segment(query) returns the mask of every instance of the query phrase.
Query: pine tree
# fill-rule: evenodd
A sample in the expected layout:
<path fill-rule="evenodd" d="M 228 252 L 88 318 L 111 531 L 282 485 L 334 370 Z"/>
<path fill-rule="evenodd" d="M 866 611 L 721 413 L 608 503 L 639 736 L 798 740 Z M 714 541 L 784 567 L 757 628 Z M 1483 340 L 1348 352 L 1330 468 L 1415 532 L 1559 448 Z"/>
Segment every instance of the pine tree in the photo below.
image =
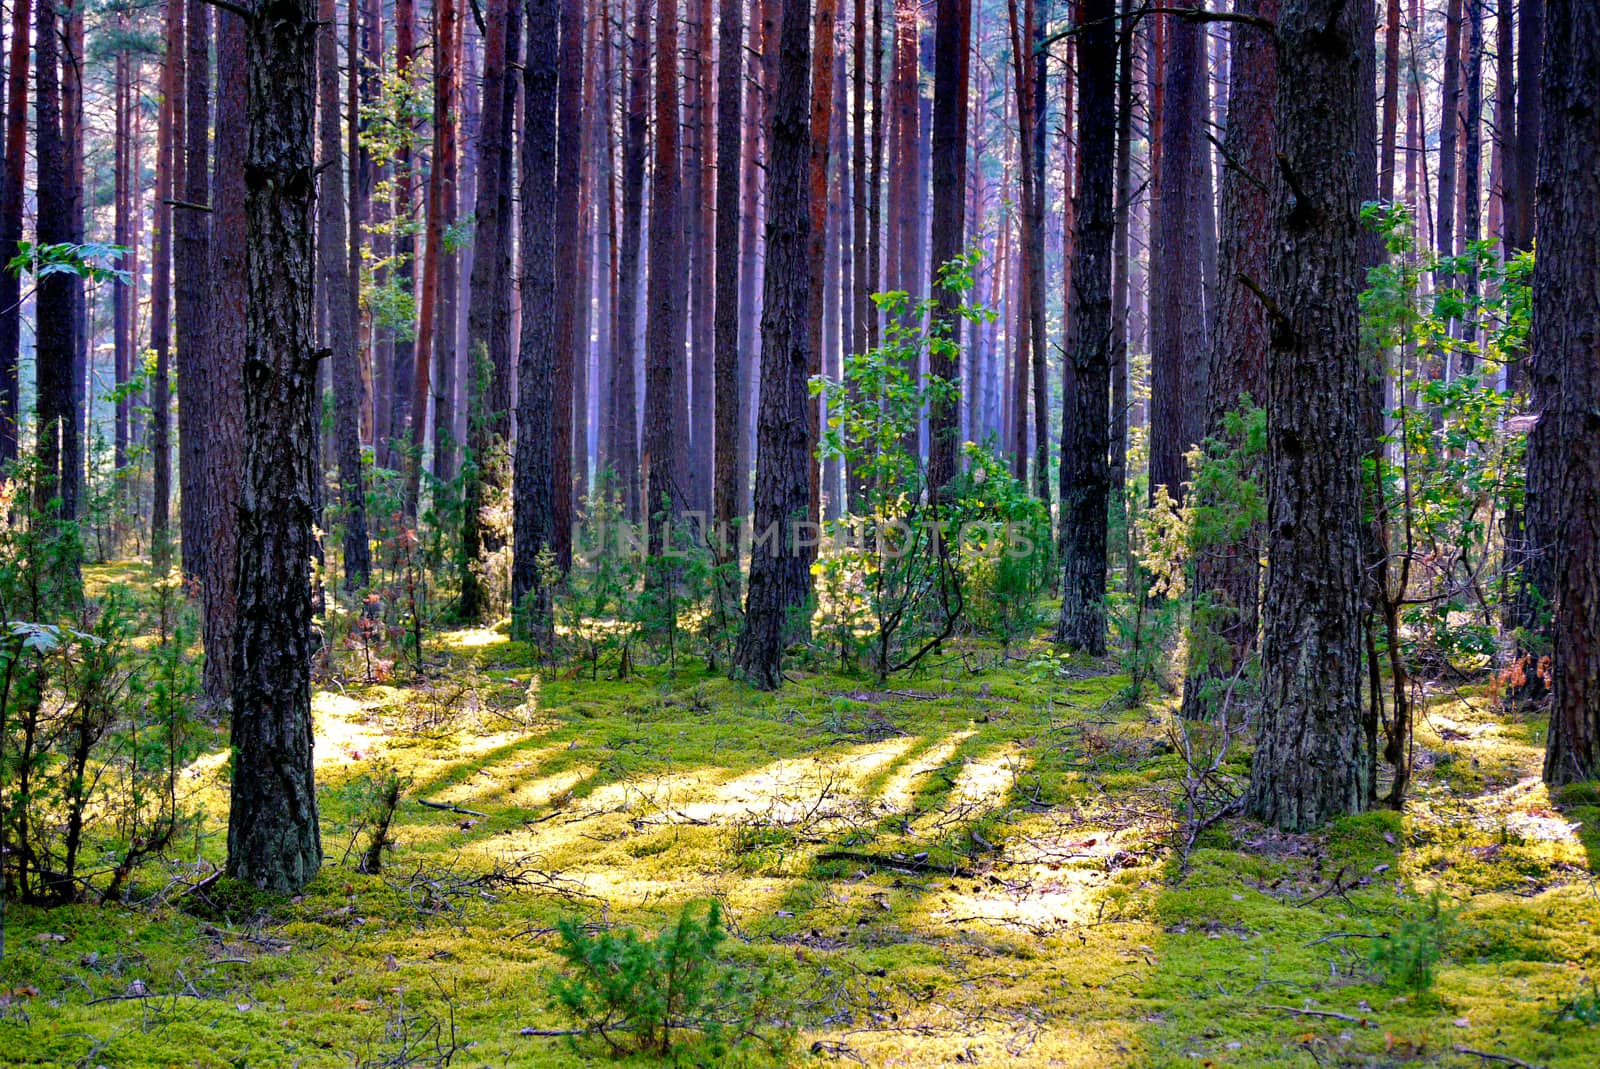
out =
<path fill-rule="evenodd" d="M 313 554 L 316 483 L 317 358 L 313 344 L 313 227 L 317 14 L 311 0 L 277 0 L 272 17 L 247 19 L 248 131 L 245 165 L 248 219 L 245 382 L 245 466 L 239 509 L 239 600 L 232 724 L 233 758 L 227 872 L 234 879 L 277 892 L 297 892 L 319 869 L 322 857 L 313 764 L 310 671 L 314 641 L 309 564 Z"/>
<path fill-rule="evenodd" d="M 1247 803 L 1254 816 L 1285 830 L 1301 831 L 1368 805 L 1371 762 L 1360 703 L 1362 652 L 1362 415 L 1364 375 L 1357 297 L 1363 283 L 1358 154 L 1359 49 L 1374 47 L 1371 37 L 1361 41 L 1359 13 L 1341 0 L 1284 0 L 1277 23 L 1278 84 L 1268 284 L 1271 345 L 1267 366 L 1268 571 L 1263 600 L 1262 704 Z"/>

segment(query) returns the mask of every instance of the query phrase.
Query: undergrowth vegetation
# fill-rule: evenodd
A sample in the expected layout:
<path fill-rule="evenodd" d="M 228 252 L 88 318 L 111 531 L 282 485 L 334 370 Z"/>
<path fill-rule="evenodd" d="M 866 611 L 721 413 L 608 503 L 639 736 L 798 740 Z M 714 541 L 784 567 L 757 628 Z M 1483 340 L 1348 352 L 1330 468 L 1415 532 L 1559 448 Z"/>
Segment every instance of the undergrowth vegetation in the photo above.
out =
<path fill-rule="evenodd" d="M 1600 1054 L 1594 983 L 1600 909 L 1591 875 L 1600 840 L 1600 795 L 1580 787 L 1553 797 L 1537 780 L 1542 721 L 1504 712 L 1480 687 L 1432 694 L 1417 721 L 1415 775 L 1408 809 L 1343 819 L 1316 835 L 1283 835 L 1231 816 L 1196 822 L 1248 772 L 1249 741 L 1177 717 L 1178 692 L 1154 676 L 1136 703 L 1116 656 L 1097 662 L 1055 653 L 1034 629 L 1005 644 L 958 632 L 917 668 L 886 681 L 798 659 L 784 691 L 758 695 L 689 659 L 640 658 L 620 680 L 615 661 L 557 663 L 494 628 L 440 629 L 425 631 L 421 675 L 397 654 L 392 671 L 368 676 L 360 644 L 336 646 L 314 705 L 326 868 L 296 900 L 271 898 L 216 878 L 225 851 L 226 739 L 215 723 L 189 723 L 174 782 L 185 831 L 129 876 L 115 903 L 12 904 L 0 974 L 0 1060 L 16 1065 L 363 1065 L 782 1064 L 1295 1065 L 1482 1065 L 1484 1054 L 1545 1066 L 1589 1066 Z M 139 601 L 139 657 L 154 682 L 161 658 L 159 599 Z M 88 566 L 85 578 L 99 600 L 128 569 Z"/>

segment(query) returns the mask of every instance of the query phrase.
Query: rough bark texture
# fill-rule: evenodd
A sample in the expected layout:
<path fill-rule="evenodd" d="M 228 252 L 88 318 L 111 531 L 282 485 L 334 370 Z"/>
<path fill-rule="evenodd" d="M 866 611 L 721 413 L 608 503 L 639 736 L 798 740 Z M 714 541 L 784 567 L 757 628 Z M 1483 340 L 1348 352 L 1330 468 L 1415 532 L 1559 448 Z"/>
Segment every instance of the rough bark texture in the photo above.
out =
<path fill-rule="evenodd" d="M 640 474 L 636 380 L 638 360 L 637 325 L 648 99 L 650 84 L 650 0 L 634 0 L 634 15 L 627 43 L 628 84 L 623 129 L 621 219 L 621 238 L 619 250 L 616 345 L 610 384 L 611 414 L 608 432 L 611 445 L 608 451 L 621 489 L 625 515 L 631 522 L 640 522 L 643 491 Z"/>
<path fill-rule="evenodd" d="M 78 407 L 73 364 L 75 360 L 72 287 L 67 273 L 56 273 L 37 279 L 35 295 L 35 338 L 37 401 L 37 449 L 40 467 L 37 502 L 42 511 L 66 521 L 76 519 L 81 467 L 78 440 Z M 38 0 L 35 33 L 36 48 L 35 83 L 37 174 L 38 182 L 36 236 L 40 246 L 72 241 L 68 150 L 62 131 L 61 85 L 58 67 L 61 22 L 58 17 L 62 0 Z"/>
<path fill-rule="evenodd" d="M 1196 207 L 1201 197 L 1210 194 L 1205 164 L 1209 150 L 1201 121 L 1205 88 L 1204 28 L 1198 22 L 1172 17 L 1167 22 L 1163 88 L 1160 104 L 1160 159 L 1156 170 L 1150 303 L 1151 313 L 1150 488 L 1165 486 L 1174 499 L 1181 501 L 1188 472 L 1183 454 L 1201 437 L 1207 341 L 1204 304 L 1203 235 Z M 1179 7 L 1199 7 L 1195 0 L 1182 0 Z"/>
<path fill-rule="evenodd" d="M 743 70 L 742 0 L 720 0 L 717 108 L 714 339 L 715 385 L 714 389 L 713 514 L 720 529 L 730 533 L 736 517 L 740 515 L 743 477 L 739 464 L 739 287 L 741 151 L 741 78 Z"/>
<path fill-rule="evenodd" d="M 932 117 L 931 194 L 932 215 L 929 292 L 939 301 L 933 319 L 935 333 L 942 332 L 952 344 L 929 351 L 929 373 L 960 388 L 957 360 L 961 324 L 956 312 L 965 295 L 938 285 L 940 267 L 964 252 L 966 224 L 966 114 L 968 103 L 968 61 L 972 17 L 970 0 L 938 0 L 936 12 L 933 113 Z M 956 475 L 960 408 L 958 395 L 936 400 L 930 405 L 928 474 L 930 485 L 936 492 Z"/>
<path fill-rule="evenodd" d="M 1120 0 L 1121 24 L 1118 35 L 1119 61 L 1117 96 L 1117 146 L 1115 219 L 1113 241 L 1113 266 L 1111 374 L 1111 415 L 1109 453 L 1109 496 L 1118 516 L 1123 514 L 1127 469 L 1130 309 L 1130 233 L 1133 210 L 1132 197 L 1133 116 L 1134 106 L 1133 44 L 1136 34 L 1126 20 L 1133 0 Z"/>
<path fill-rule="evenodd" d="M 1538 421 L 1529 443 L 1528 509 L 1530 534 L 1552 562 L 1553 697 L 1543 778 L 1559 785 L 1594 778 L 1600 771 L 1600 542 L 1600 313 L 1594 298 L 1600 284 L 1600 108 L 1595 93 L 1600 81 L 1600 4 L 1592 0 L 1548 0 L 1543 29 L 1543 129 L 1536 200 L 1538 248 L 1533 295 L 1532 349 L 1536 355 L 1534 386 Z"/>
<path fill-rule="evenodd" d="M 581 252 L 584 227 L 580 200 L 584 95 L 583 90 L 583 0 L 561 0 L 557 134 L 556 221 L 556 362 L 553 372 L 554 394 L 547 418 L 551 421 L 554 504 L 553 550 L 563 571 L 570 566 L 573 505 L 573 378 L 575 364 L 587 358 L 586 311 L 580 306 L 585 260 Z"/>
<path fill-rule="evenodd" d="M 387 386 L 388 397 L 378 401 L 388 409 L 388 436 L 379 442 L 378 462 L 390 468 L 403 468 L 411 408 L 413 403 L 415 349 L 422 332 L 399 331 L 386 348 L 390 356 Z M 416 240 L 412 225 L 416 217 L 414 159 L 409 144 L 402 143 L 393 161 L 395 193 L 394 218 L 397 226 L 393 241 L 392 283 L 401 293 L 412 294 L 415 290 Z M 394 0 L 395 76 L 409 85 L 412 81 L 415 44 L 415 0 Z"/>
<path fill-rule="evenodd" d="M 480 620 L 489 607 L 478 570 L 485 540 L 480 512 L 487 497 L 504 484 L 509 433 L 511 325 L 512 131 L 516 79 L 507 62 L 521 26 L 521 0 L 488 0 L 484 57 L 475 231 L 468 314 L 468 450 L 463 482 L 462 572 L 460 610 L 465 620 Z"/>
<path fill-rule="evenodd" d="M 207 704 L 223 709 L 232 701 L 233 655 L 237 600 L 238 506 L 242 480 L 244 408 L 242 380 L 246 339 L 247 239 L 245 159 L 248 123 L 245 25 L 238 15 L 221 10 L 217 17 L 218 95 L 210 273 L 214 286 L 210 315 L 210 391 L 205 404 L 211 426 L 206 470 L 206 532 L 210 544 L 202 580 L 205 648 L 204 691 Z"/>
<path fill-rule="evenodd" d="M 334 0 L 319 0 L 318 66 L 321 119 L 319 135 L 321 147 L 318 210 L 318 256 L 328 320 L 327 343 L 331 365 L 335 414 L 335 446 L 343 514 L 344 584 L 349 591 L 367 586 L 371 565 L 365 515 L 365 501 L 359 435 L 360 375 L 356 328 L 356 294 L 350 278 L 342 181 L 342 152 L 339 108 L 340 92 Z"/>
<path fill-rule="evenodd" d="M 1085 27 L 1078 49 L 1078 118 L 1080 180 L 1073 215 L 1071 286 L 1067 318 L 1068 344 L 1064 366 L 1063 426 L 1061 452 L 1061 544 L 1063 559 L 1062 608 L 1055 635 L 1058 642 L 1096 656 L 1104 654 L 1106 625 L 1104 603 L 1107 563 L 1109 469 L 1108 464 L 1112 315 L 1113 198 L 1117 142 L 1116 133 L 1117 66 L 1115 0 L 1083 0 L 1082 17 Z"/>
<path fill-rule="evenodd" d="M 744 625 L 734 654 L 737 667 L 752 684 L 769 689 L 779 685 L 784 637 L 791 613 L 805 601 L 808 585 L 807 556 L 789 543 L 792 529 L 805 517 L 808 503 L 806 406 L 809 359 L 807 326 L 810 289 L 806 262 L 810 222 L 807 185 L 809 146 L 809 5 L 807 0 L 787 0 L 783 7 L 768 175 L 767 247 L 762 328 L 762 376 L 758 425 L 754 530 L 774 536 L 752 552 Z"/>
<path fill-rule="evenodd" d="M 22 236 L 27 144 L 30 0 L 14 0 L 12 7 L 11 32 L 6 102 L 4 178 L 0 183 L 0 263 L 10 263 Z M 12 271 L 0 271 L 0 465 L 15 460 L 18 455 L 19 380 L 18 376 L 21 328 L 21 278 Z"/>
<path fill-rule="evenodd" d="M 267 0 L 247 24 L 248 131 L 245 167 L 248 218 L 245 384 L 245 477 L 239 509 L 238 612 L 232 731 L 233 765 L 227 871 L 231 877 L 276 892 L 296 892 L 318 871 L 322 858 L 313 770 L 310 666 L 316 644 L 308 564 L 314 552 L 313 522 L 316 497 L 316 355 L 313 348 L 314 63 L 318 20 L 311 0 Z"/>
<path fill-rule="evenodd" d="M 171 405 L 170 400 L 172 293 L 172 241 L 174 177 L 181 162 L 181 150 L 176 145 L 182 123 L 180 98 L 183 88 L 183 5 L 173 2 L 167 9 L 158 132 L 154 201 L 151 212 L 151 261 L 150 348 L 154 353 L 154 377 L 149 388 L 150 410 L 149 446 L 152 456 L 151 542 L 154 561 L 164 565 L 170 548 L 171 455 L 170 440 Z M 45 168 L 40 166 L 41 184 L 45 183 Z M 42 50 L 39 59 L 41 73 L 45 64 Z M 41 343 L 45 326 L 41 310 Z M 47 392 L 41 384 L 41 403 Z M 41 457 L 46 454 L 41 440 Z M 41 148 L 41 161 L 47 157 Z"/>
<path fill-rule="evenodd" d="M 210 212 L 184 206 L 173 213 L 177 359 L 180 504 L 180 530 L 183 572 L 191 579 L 204 574 L 209 542 L 203 525 L 207 514 L 205 468 L 210 436 L 206 399 L 212 392 L 208 381 L 211 371 L 209 330 L 212 287 L 209 262 Z M 203 206 L 210 202 L 209 170 L 210 30 L 211 8 L 202 0 L 186 0 L 185 127 L 184 173 L 179 198 L 188 205 Z"/>
<path fill-rule="evenodd" d="M 527 0 L 524 73 L 524 124 L 521 143 L 521 329 L 517 384 L 517 431 L 514 467 L 512 599 L 518 634 L 540 640 L 548 639 L 548 596 L 540 572 L 540 553 L 554 550 L 555 501 L 553 408 L 555 393 L 555 365 L 558 359 L 555 309 L 556 279 L 555 217 L 556 213 L 556 124 L 558 28 L 557 0 Z"/>
<path fill-rule="evenodd" d="M 1362 584 L 1362 367 L 1357 296 L 1362 283 L 1358 119 L 1362 65 L 1359 14 L 1342 0 L 1286 0 L 1278 20 L 1279 80 L 1268 293 L 1276 306 L 1267 374 L 1269 571 L 1265 585 L 1262 708 L 1247 805 L 1254 816 L 1285 830 L 1301 831 L 1366 806 L 1371 766 L 1361 709 Z"/>
<path fill-rule="evenodd" d="M 458 365 L 460 254 L 442 239 L 437 254 L 438 262 L 434 332 L 431 346 L 432 368 L 429 391 L 433 410 L 431 473 L 441 484 L 451 481 L 456 473 L 458 439 L 455 432 L 456 369 Z M 442 1 L 435 6 L 435 149 L 433 167 L 437 178 L 440 233 L 449 232 L 457 222 L 461 180 L 458 147 L 458 114 L 461 110 L 462 3 Z"/>
<path fill-rule="evenodd" d="M 1275 170 L 1273 138 L 1277 69 L 1275 42 L 1266 30 L 1236 22 L 1231 29 L 1229 116 L 1224 142 L 1217 305 L 1212 334 L 1205 434 L 1219 433 L 1225 415 L 1245 402 L 1263 405 L 1269 336 L 1267 311 L 1249 285 L 1266 285 L 1272 204 L 1263 182 Z M 1204 547 L 1195 562 L 1195 593 L 1210 596 L 1215 605 L 1208 625 L 1220 645 L 1191 643 L 1182 710 L 1191 720 L 1207 714 L 1206 683 L 1229 675 L 1254 644 L 1258 625 L 1259 535 L 1252 532 L 1239 541 Z M 1276 20 L 1278 0 L 1237 0 L 1235 12 Z M 1213 507 L 1228 507 L 1225 502 L 1207 501 Z"/>
<path fill-rule="evenodd" d="M 649 542 L 652 555 L 661 554 L 666 524 L 660 521 L 684 506 L 684 486 L 680 455 L 684 450 L 686 429 L 679 415 L 686 409 L 684 350 L 685 309 L 679 298 L 679 282 L 686 263 L 682 253 L 682 230 L 679 215 L 678 0 L 658 0 L 655 52 L 654 164 L 651 183 L 646 322 L 646 388 L 643 432 L 644 512 L 649 521 Z"/>

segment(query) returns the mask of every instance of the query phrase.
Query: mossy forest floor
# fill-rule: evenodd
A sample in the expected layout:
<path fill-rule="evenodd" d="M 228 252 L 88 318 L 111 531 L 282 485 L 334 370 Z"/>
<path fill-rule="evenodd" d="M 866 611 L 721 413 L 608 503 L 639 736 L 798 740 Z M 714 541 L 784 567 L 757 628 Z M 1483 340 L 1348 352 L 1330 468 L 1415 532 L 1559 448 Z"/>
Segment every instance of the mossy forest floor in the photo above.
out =
<path fill-rule="evenodd" d="M 798 673 L 780 693 L 763 695 L 692 666 L 643 669 L 625 682 L 532 671 L 528 651 L 492 629 L 434 635 L 428 675 L 362 687 L 346 676 L 315 695 L 325 868 L 301 898 L 281 902 L 225 889 L 173 893 L 208 874 L 226 852 L 225 735 L 191 769 L 182 787 L 207 816 L 172 868 L 145 872 L 144 905 L 10 911 L 0 981 L 0 1064 L 128 1067 L 438 1065 L 547 1066 L 611 1063 L 603 1045 L 523 1033 L 570 1027 L 549 998 L 558 917 L 656 930 L 688 902 L 714 897 L 725 905 L 733 960 L 779 978 L 794 1036 L 779 1060 L 790 1064 L 1122 1066 L 1600 1066 L 1600 884 L 1600 796 L 1580 790 L 1553 801 L 1539 781 L 1542 723 L 1506 715 L 1475 691 L 1438 690 L 1418 724 L 1415 794 L 1403 814 L 1376 812 L 1298 837 L 1232 818 L 1204 830 L 1184 864 L 1183 764 L 1164 695 L 1128 711 L 1114 664 L 1052 658 L 1042 642 L 1010 653 L 953 646 L 916 675 L 888 682 Z M 385 764 L 409 777 L 381 875 L 356 873 L 363 786 Z M 1399 961 L 1438 953 L 1432 986 L 1406 986 Z M 1242 783 L 1248 758 L 1242 746 L 1225 767 Z M 418 798 L 482 814 L 423 807 Z"/>

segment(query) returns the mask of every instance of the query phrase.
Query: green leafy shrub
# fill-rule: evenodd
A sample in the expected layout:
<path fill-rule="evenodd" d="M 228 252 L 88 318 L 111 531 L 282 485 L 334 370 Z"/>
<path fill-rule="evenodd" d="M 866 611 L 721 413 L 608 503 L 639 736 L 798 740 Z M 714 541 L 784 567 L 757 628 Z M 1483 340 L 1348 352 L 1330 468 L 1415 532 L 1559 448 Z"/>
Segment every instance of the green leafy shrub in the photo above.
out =
<path fill-rule="evenodd" d="M 567 969 L 553 981 L 552 991 L 557 1004 L 574 1019 L 582 1035 L 601 1038 L 614 1053 L 672 1054 L 686 1041 L 715 1059 L 754 1044 L 777 1054 L 787 1044 L 787 1028 L 772 1015 L 777 987 L 770 972 L 755 976 L 726 962 L 719 953 L 727 937 L 719 906 L 713 901 L 702 910 L 691 904 L 654 938 L 641 938 L 633 929 L 592 928 L 571 917 L 558 921 L 559 953 Z"/>

